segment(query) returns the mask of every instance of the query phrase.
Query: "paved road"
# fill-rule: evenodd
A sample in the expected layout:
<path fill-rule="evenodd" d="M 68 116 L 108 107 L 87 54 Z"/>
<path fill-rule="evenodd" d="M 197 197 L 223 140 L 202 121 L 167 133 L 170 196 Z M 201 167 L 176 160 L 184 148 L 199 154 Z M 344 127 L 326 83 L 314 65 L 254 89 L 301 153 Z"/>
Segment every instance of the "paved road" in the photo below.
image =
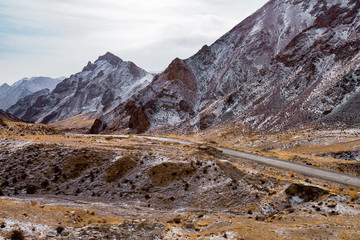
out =
<path fill-rule="evenodd" d="M 231 149 L 220 147 L 213 146 L 217 149 L 230 156 L 263 164 L 273 167 L 292 171 L 311 177 L 313 177 L 333 182 L 356 187 L 360 187 L 360 178 L 354 176 L 348 175 L 325 169 L 317 167 L 296 163 L 278 159 L 261 156 L 253 154 Z M 194 142 L 187 141 L 178 139 L 158 137 L 142 136 L 136 136 L 139 137 L 153 140 L 171 142 L 176 142 L 182 144 L 194 144 Z"/>
<path fill-rule="evenodd" d="M 222 147 L 212 146 L 230 156 L 247 160 L 262 164 L 281 169 L 292 171 L 311 177 L 313 177 L 337 183 L 356 187 L 360 188 L 360 178 L 353 176 L 317 167 L 296 163 L 278 159 L 261 156 L 232 149 L 224 148 Z M 195 144 L 200 144 L 194 142 L 178 139 L 173 138 L 157 137 L 136 135 L 134 137 L 147 139 L 151 140 L 177 143 L 186 145 Z M 104 137 L 109 136 L 113 137 L 128 138 L 130 135 L 90 135 L 93 136 L 100 136 Z M 90 136 L 87 134 L 74 134 L 81 136 Z"/>

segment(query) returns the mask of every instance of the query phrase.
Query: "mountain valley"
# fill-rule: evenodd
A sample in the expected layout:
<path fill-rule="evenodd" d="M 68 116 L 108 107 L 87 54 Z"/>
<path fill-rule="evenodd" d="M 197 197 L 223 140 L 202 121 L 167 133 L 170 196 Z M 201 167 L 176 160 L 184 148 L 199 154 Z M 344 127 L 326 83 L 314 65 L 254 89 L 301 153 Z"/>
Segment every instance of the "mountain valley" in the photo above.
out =
<path fill-rule="evenodd" d="M 360 2 L 355 0 L 314 1 L 270 0 L 261 8 L 209 46 L 205 45 L 194 55 L 186 59 L 175 58 L 163 72 L 153 74 L 108 52 L 86 65 L 81 71 L 63 79 L 38 78 L 24 79 L 11 86 L 3 84 L 0 88 L 0 102 L 6 109 L 0 111 L 0 239 L 219 239 L 360 239 L 360 119 L 359 115 L 360 63 Z"/>

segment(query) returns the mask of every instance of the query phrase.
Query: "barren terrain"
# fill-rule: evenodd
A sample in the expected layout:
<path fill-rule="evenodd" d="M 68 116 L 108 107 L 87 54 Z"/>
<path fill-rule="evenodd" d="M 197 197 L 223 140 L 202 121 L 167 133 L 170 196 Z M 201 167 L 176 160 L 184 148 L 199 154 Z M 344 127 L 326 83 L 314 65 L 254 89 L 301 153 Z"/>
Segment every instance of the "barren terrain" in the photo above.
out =
<path fill-rule="evenodd" d="M 357 149 L 358 133 L 356 129 L 326 131 L 309 129 L 296 133 L 253 136 L 233 132 L 229 133 L 219 129 L 192 136 L 167 136 L 193 142 L 165 142 L 133 135 L 113 136 L 65 134 L 44 125 L 5 122 L 0 128 L 0 195 L 0 239 L 10 239 L 19 234 L 27 239 L 261 239 L 360 239 L 360 206 L 359 189 L 322 180 L 229 156 L 211 146 L 229 147 L 292 161 L 319 166 L 358 176 L 359 171 L 353 167 L 359 162 L 355 159 L 345 160 L 328 154 L 341 151 L 352 151 Z"/>

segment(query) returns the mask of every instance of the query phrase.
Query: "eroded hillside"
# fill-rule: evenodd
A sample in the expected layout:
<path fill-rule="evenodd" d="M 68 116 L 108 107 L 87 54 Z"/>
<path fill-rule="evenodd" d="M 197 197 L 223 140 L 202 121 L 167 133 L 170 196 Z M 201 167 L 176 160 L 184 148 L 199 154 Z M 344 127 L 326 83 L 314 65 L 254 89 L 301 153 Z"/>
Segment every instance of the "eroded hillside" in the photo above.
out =
<path fill-rule="evenodd" d="M 17 229 L 28 239 L 89 239 L 110 237 L 116 239 L 128 238 L 135 239 L 254 239 L 261 237 L 271 239 L 309 238 L 314 237 L 322 238 L 358 236 L 360 210 L 358 189 L 343 186 L 285 171 L 230 157 L 210 146 L 216 144 L 210 137 L 207 142 L 195 137 L 181 137 L 194 142 L 190 144 L 158 141 L 134 135 L 101 136 L 91 135 L 60 134 L 41 125 L 30 125 L 25 127 L 33 130 L 20 136 L 16 129 L 24 128 L 24 124 L 7 123 L 7 126 L 1 126 L 0 178 L 1 188 L 1 212 L 0 221 L 2 225 L 0 236 L 9 237 Z"/>

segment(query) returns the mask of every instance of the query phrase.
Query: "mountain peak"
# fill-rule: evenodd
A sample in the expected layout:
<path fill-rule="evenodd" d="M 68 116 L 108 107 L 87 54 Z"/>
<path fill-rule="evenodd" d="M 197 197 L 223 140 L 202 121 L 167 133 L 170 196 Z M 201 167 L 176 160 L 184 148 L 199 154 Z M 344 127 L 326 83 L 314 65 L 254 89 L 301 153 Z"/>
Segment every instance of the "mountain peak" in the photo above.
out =
<path fill-rule="evenodd" d="M 31 78 L 24 78 L 16 82 L 10 86 L 8 84 L 0 86 L 0 109 L 6 110 L 7 109 L 14 104 L 19 100 L 33 93 L 43 89 L 47 88 L 51 90 L 54 89 L 57 84 L 61 81 L 61 79 L 57 79 L 46 77 L 33 77 Z"/>
<path fill-rule="evenodd" d="M 96 68 L 96 64 L 92 64 L 90 60 L 87 65 L 82 69 L 82 72 L 87 71 L 92 71 Z"/>
<path fill-rule="evenodd" d="M 108 131 L 130 128 L 134 132 L 178 129 L 181 128 L 186 131 L 195 131 L 226 122 L 244 122 L 250 129 L 258 131 L 277 131 L 301 126 L 316 124 L 320 121 L 339 121 L 343 119 L 349 125 L 360 124 L 360 119 L 353 109 L 358 109 L 360 105 L 358 100 L 360 85 L 359 53 L 360 45 L 359 39 L 360 0 L 338 0 L 328 1 L 306 0 L 302 1 L 270 0 L 260 9 L 240 23 L 210 46 L 205 45 L 193 56 L 185 60 L 175 59 L 164 72 L 159 74 L 150 85 L 139 94 L 133 97 L 129 103 L 121 105 L 101 118 L 102 126 L 108 126 Z M 138 127 L 138 118 L 147 119 L 146 128 Z M 348 105 L 342 105 L 350 98 Z"/>
<path fill-rule="evenodd" d="M 117 65 L 122 62 L 123 62 L 123 60 L 115 55 L 109 52 L 106 53 L 106 54 L 99 57 L 97 61 L 101 60 L 105 60 L 109 62 L 109 63 L 113 65 Z"/>

